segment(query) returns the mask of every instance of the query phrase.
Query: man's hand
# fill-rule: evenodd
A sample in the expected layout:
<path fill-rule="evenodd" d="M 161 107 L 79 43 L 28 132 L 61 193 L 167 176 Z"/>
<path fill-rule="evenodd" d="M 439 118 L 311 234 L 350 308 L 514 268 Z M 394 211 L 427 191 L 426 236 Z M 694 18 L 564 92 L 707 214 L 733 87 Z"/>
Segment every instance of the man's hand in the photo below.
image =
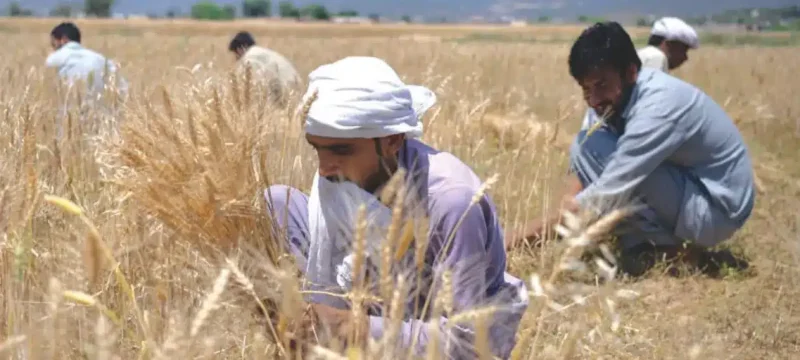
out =
<path fill-rule="evenodd" d="M 507 233 L 505 237 L 505 246 L 507 250 L 513 248 L 519 243 L 532 242 L 536 244 L 543 240 L 555 237 L 554 228 L 561 220 L 562 214 L 559 212 L 545 219 L 536 219 L 524 225 L 523 229 L 515 229 Z M 583 188 L 578 178 L 574 175 L 570 175 L 566 180 L 567 189 L 562 197 L 560 205 L 561 209 L 575 213 L 579 212 L 580 208 L 579 204 L 575 201 L 575 197 Z"/>
<path fill-rule="evenodd" d="M 368 318 L 365 314 L 357 319 L 351 310 L 344 310 L 321 304 L 311 304 L 312 308 L 321 322 L 327 326 L 333 333 L 333 335 L 341 339 L 350 340 L 350 336 L 355 333 L 356 329 L 359 331 L 358 335 L 360 339 L 355 342 L 359 342 L 367 339 L 369 331 L 369 325 Z"/>

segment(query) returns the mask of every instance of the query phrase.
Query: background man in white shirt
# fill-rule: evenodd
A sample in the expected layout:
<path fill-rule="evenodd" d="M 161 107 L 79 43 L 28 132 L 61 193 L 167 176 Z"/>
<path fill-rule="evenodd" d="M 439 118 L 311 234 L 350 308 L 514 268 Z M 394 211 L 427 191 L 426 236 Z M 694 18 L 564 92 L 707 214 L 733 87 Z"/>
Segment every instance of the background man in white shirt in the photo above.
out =
<path fill-rule="evenodd" d="M 245 66 L 250 66 L 253 72 L 255 79 L 265 80 L 270 92 L 270 98 L 274 103 L 281 104 L 285 104 L 287 92 L 298 92 L 302 83 L 300 76 L 291 62 L 282 55 L 272 50 L 257 45 L 249 32 L 243 31 L 236 34 L 229 44 L 229 50 L 234 54 L 240 65 Z"/>
<path fill-rule="evenodd" d="M 101 101 L 106 93 L 106 85 L 115 84 L 108 90 L 116 92 L 119 96 L 118 100 L 124 100 L 128 94 L 128 83 L 118 72 L 117 65 L 98 52 L 85 48 L 81 43 L 81 32 L 75 24 L 70 22 L 63 22 L 53 28 L 50 35 L 50 44 L 54 51 L 46 58 L 45 67 L 56 69 L 61 80 L 67 87 L 67 92 L 61 95 L 61 101 L 59 119 L 57 126 L 57 137 L 61 138 L 64 133 L 64 122 L 71 107 L 70 103 L 71 95 L 76 89 L 83 95 L 78 109 L 79 113 L 79 118 L 97 126 L 108 122 L 99 121 L 100 118 L 111 118 L 117 121 L 122 117 L 118 110 L 120 103 L 115 104 Z M 83 82 L 83 90 L 75 88 L 76 82 Z"/>
<path fill-rule="evenodd" d="M 86 81 L 89 93 L 93 95 L 99 95 L 105 87 L 105 81 L 112 74 L 117 73 L 117 66 L 98 52 L 85 48 L 81 43 L 81 32 L 75 24 L 70 22 L 63 22 L 52 29 L 50 42 L 54 52 L 50 54 L 46 60 L 45 65 L 50 68 L 56 68 L 60 77 L 70 84 L 77 80 Z M 124 79 L 117 75 L 117 88 L 122 92 L 127 92 L 127 84 Z"/>

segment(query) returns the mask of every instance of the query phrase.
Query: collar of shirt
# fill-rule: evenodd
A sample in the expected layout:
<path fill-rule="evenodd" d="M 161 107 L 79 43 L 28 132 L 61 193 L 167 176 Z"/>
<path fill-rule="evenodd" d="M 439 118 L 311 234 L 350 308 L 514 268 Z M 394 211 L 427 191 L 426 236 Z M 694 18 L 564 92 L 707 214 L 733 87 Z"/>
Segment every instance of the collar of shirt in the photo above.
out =
<path fill-rule="evenodd" d="M 630 116 L 632 109 L 636 102 L 641 97 L 640 91 L 643 83 L 645 83 L 653 77 L 656 71 L 648 68 L 641 68 L 637 76 L 637 79 L 631 92 L 630 97 L 622 113 L 618 116 L 615 115 L 613 119 L 609 119 L 607 123 L 611 124 L 612 123 L 619 124 L 619 128 L 615 128 L 621 133 L 624 132 L 625 123 Z"/>
<path fill-rule="evenodd" d="M 647 48 L 649 48 L 653 50 L 657 51 L 662 54 L 666 55 L 659 47 L 651 45 L 648 45 Z"/>
<path fill-rule="evenodd" d="M 75 50 L 83 48 L 81 44 L 74 41 L 70 41 L 63 45 L 59 50 L 63 49 L 68 50 Z"/>

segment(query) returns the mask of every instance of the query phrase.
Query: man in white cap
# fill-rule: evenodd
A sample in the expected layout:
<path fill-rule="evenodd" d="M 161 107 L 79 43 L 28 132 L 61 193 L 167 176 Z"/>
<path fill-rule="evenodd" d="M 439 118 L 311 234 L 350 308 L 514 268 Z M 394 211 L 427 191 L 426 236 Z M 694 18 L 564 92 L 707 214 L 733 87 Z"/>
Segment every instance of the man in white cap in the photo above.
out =
<path fill-rule="evenodd" d="M 655 22 L 652 28 L 650 37 L 648 41 L 648 46 L 638 51 L 643 67 L 654 68 L 659 69 L 665 72 L 676 69 L 688 60 L 688 53 L 689 49 L 697 49 L 699 46 L 699 40 L 696 31 L 689 25 L 682 20 L 674 17 L 665 17 Z"/>
<path fill-rule="evenodd" d="M 352 290 L 355 226 L 359 205 L 365 205 L 368 227 L 364 232 L 366 268 L 359 276 L 365 278 L 388 271 L 392 280 L 402 277 L 410 288 L 406 293 L 404 320 L 397 330 L 391 320 L 385 322 L 386 310 L 378 306 L 370 306 L 362 326 L 374 340 L 391 333 L 397 334 L 397 351 L 423 353 L 432 337 L 437 336 L 439 345 L 447 348 L 445 357 L 474 358 L 474 331 L 469 323 L 447 323 L 454 315 L 487 306 L 496 306 L 499 310 L 488 323 L 490 348 L 495 356 L 507 359 L 515 343 L 515 333 L 528 303 L 525 284 L 505 272 L 506 260 L 502 231 L 494 203 L 489 196 L 481 193 L 482 182 L 471 169 L 452 154 L 436 150 L 418 140 L 422 133 L 421 115 L 437 101 L 435 95 L 425 87 L 405 85 L 391 67 L 380 59 L 369 57 L 349 57 L 320 67 L 309 75 L 309 86 L 304 102 L 310 102 L 304 125 L 307 142 L 316 150 L 319 164 L 309 197 L 296 189 L 281 185 L 271 186 L 265 193 L 269 207 L 309 283 L 308 290 L 318 290 L 309 299 L 321 319 L 339 329 L 353 327 L 350 305 L 341 298 L 318 293 L 346 293 Z M 383 190 L 393 175 L 401 169 L 405 186 L 402 216 L 407 221 L 413 221 L 417 230 L 427 228 L 428 232 L 414 233 L 415 243 L 427 250 L 414 255 L 415 244 L 405 253 L 392 251 L 395 260 L 391 269 L 379 269 L 388 226 L 392 219 L 392 209 L 382 203 Z M 437 307 L 435 299 L 446 299 L 442 288 L 451 290 L 451 301 Z M 431 308 L 444 308 L 444 313 L 437 319 L 431 312 Z M 380 289 L 381 285 L 370 283 L 366 289 Z M 428 324 L 433 324 L 440 330 L 432 333 Z"/>

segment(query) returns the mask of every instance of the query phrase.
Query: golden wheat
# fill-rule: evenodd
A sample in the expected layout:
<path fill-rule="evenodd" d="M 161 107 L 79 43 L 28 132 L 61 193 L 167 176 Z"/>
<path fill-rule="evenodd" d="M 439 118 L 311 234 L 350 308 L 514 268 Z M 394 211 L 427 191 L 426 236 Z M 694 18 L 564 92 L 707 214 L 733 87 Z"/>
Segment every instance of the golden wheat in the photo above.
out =
<path fill-rule="evenodd" d="M 402 298 L 425 291 L 417 274 L 423 272 L 429 225 L 427 218 L 402 219 L 396 212 L 380 261 L 398 269 L 404 256 L 413 257 L 414 271 L 381 274 L 379 290 L 371 294 L 365 281 L 343 297 L 361 305 L 380 304 L 387 324 L 386 337 L 346 349 L 315 325 L 300 329 L 307 306 L 295 266 L 285 251 L 285 229 L 274 229 L 263 192 L 270 184 L 286 184 L 307 192 L 316 167 L 314 153 L 301 139 L 302 118 L 314 96 L 303 105 L 297 95 L 285 109 L 269 104 L 269 89 L 250 72 L 232 76 L 233 57 L 222 46 L 244 23 L 155 22 L 80 20 L 86 45 L 118 60 L 132 92 L 121 98 L 111 86 L 101 108 L 90 106 L 77 92 L 54 86 L 52 72 L 41 68 L 52 20 L 33 19 L 0 23 L 7 47 L 16 50 L 0 58 L 0 238 L 0 310 L 0 356 L 18 358 L 254 358 L 437 358 L 455 342 L 437 322 L 442 314 L 476 327 L 476 352 L 486 357 L 487 320 L 498 308 L 454 310 L 450 274 L 441 279 L 443 290 L 426 305 L 424 324 L 432 341 L 420 356 L 395 346 L 402 320 L 409 318 Z M 595 222 L 567 214 L 561 232 L 566 241 L 546 241 L 539 249 L 519 248 L 508 255 L 509 272 L 527 282 L 531 301 L 518 333 L 513 359 L 622 358 L 789 358 L 796 354 L 800 315 L 795 299 L 800 295 L 795 208 L 800 191 L 796 161 L 799 111 L 796 82 L 785 81 L 798 71 L 797 48 L 718 47 L 704 46 L 675 74 L 701 87 L 726 108 L 744 134 L 753 155 L 762 192 L 750 223 L 730 244 L 753 256 L 757 274 L 732 274 L 725 282 L 696 276 L 676 280 L 655 275 L 636 283 L 617 283 L 614 255 L 601 236 L 620 214 Z M 435 88 L 440 103 L 426 116 L 424 141 L 461 158 L 487 182 L 480 194 L 491 194 L 506 229 L 514 229 L 525 220 L 557 212 L 567 154 L 563 145 L 577 129 L 585 105 L 565 66 L 568 43 L 580 29 L 571 26 L 513 29 L 454 26 L 343 26 L 249 23 L 257 39 L 292 59 L 301 73 L 345 56 L 367 54 L 384 58 L 408 81 Z M 389 206 L 405 195 L 399 183 L 380 198 Z M 365 249 L 365 224 L 360 224 L 355 249 Z M 504 41 L 486 41 L 476 35 L 489 34 Z M 351 340 L 359 338 L 366 329 L 353 329 Z M 357 256 L 359 273 L 368 260 Z M 530 118 L 545 125 L 524 124 Z"/>

